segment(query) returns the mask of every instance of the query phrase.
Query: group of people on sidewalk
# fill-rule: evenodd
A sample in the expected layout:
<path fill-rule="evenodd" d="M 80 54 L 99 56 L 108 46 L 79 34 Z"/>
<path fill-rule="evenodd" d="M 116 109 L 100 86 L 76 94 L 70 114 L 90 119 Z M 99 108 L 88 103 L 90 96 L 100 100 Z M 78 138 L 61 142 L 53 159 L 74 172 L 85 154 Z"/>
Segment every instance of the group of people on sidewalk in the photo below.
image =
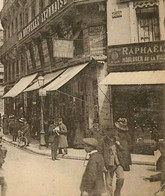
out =
<path fill-rule="evenodd" d="M 16 142 L 18 137 L 19 137 L 19 132 L 22 132 L 25 138 L 26 136 L 27 140 L 27 144 L 28 146 L 31 140 L 30 129 L 30 127 L 26 119 L 24 118 L 19 118 L 19 119 L 15 116 L 13 114 L 9 116 L 8 127 L 6 131 L 3 126 L 3 130 L 4 134 L 10 134 L 12 137 L 13 142 Z"/>
<path fill-rule="evenodd" d="M 101 138 L 101 132 L 99 132 L 99 128 L 95 126 L 94 129 L 98 129 L 95 133 L 93 129 L 89 135 L 90 137 L 83 139 L 84 144 L 84 148 L 87 153 L 89 153 L 89 158 L 88 163 L 82 178 L 81 187 L 80 185 L 81 196 L 100 196 L 106 191 L 108 196 L 121 196 L 121 190 L 123 186 L 124 182 L 124 171 L 129 171 L 131 163 L 130 146 L 131 145 L 128 131 L 127 120 L 126 118 L 119 118 L 115 124 L 115 128 L 107 128 L 104 134 L 105 136 Z M 116 187 L 114 193 L 112 188 L 114 174 L 116 174 Z"/>

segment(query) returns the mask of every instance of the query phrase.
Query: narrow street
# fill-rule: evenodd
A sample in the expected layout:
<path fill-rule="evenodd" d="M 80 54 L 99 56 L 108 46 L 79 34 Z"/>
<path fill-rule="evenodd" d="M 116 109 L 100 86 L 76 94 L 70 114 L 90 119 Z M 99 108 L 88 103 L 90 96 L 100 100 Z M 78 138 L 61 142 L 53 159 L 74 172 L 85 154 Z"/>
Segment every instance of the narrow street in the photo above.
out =
<path fill-rule="evenodd" d="M 83 165 L 83 161 L 64 159 L 53 161 L 48 157 L 29 153 L 7 144 L 3 144 L 8 148 L 8 152 L 5 164 L 4 163 L 3 168 L 8 186 L 7 196 L 64 196 L 80 196 L 79 187 L 82 175 L 85 168 Z M 125 172 L 125 182 L 122 196 L 148 196 L 153 195 L 159 186 L 159 182 L 151 183 L 143 180 L 143 177 L 148 177 L 153 174 L 157 174 L 156 173 L 153 166 L 149 166 L 133 165 L 130 172 Z"/>

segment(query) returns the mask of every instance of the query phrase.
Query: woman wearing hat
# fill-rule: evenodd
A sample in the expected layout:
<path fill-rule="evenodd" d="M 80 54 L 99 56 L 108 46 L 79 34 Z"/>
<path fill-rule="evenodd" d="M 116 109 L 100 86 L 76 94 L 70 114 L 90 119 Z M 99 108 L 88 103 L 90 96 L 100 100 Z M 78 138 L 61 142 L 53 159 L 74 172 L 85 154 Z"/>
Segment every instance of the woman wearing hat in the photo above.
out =
<path fill-rule="evenodd" d="M 127 119 L 125 118 L 120 118 L 115 122 L 115 126 L 117 130 L 119 139 L 120 139 L 120 142 L 123 148 L 122 155 L 123 153 L 123 157 L 125 161 L 124 160 L 124 165 L 123 169 L 126 171 L 129 171 L 130 169 L 130 165 L 132 164 L 130 150 L 131 142 L 131 138 L 128 131 L 129 129 L 128 130 Z"/>

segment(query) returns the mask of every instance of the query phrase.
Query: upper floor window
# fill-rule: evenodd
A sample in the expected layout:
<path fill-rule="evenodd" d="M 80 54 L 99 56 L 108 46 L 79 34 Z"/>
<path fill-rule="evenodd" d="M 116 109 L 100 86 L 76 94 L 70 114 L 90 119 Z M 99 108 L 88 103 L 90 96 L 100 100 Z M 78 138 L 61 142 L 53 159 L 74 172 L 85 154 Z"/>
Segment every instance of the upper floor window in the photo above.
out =
<path fill-rule="evenodd" d="M 36 15 L 36 1 L 33 1 L 32 5 L 31 6 L 31 12 L 32 20 Z"/>
<path fill-rule="evenodd" d="M 15 30 L 17 33 L 18 27 L 18 20 L 16 16 L 15 21 Z"/>
<path fill-rule="evenodd" d="M 19 18 L 19 22 L 20 30 L 23 26 L 23 22 L 22 13 L 20 13 Z"/>
<path fill-rule="evenodd" d="M 29 18 L 28 8 L 27 10 L 26 8 L 25 13 L 24 17 L 26 17 L 24 19 L 25 25 L 28 24 Z"/>
<path fill-rule="evenodd" d="M 137 14 L 138 30 L 138 34 L 139 42 L 145 42 L 156 41 L 160 40 L 160 30 L 159 23 L 158 8 L 156 7 L 149 7 L 147 8 L 137 9 Z"/>

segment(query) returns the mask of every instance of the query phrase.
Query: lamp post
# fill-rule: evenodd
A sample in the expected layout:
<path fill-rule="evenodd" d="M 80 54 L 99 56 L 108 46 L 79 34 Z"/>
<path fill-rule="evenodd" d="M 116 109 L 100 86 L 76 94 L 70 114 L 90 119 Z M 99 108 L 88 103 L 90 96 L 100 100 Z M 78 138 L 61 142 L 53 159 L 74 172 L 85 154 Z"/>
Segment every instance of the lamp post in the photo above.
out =
<path fill-rule="evenodd" d="M 40 90 L 39 88 L 39 96 L 41 96 L 41 118 L 40 125 L 41 123 L 40 138 L 40 149 L 45 148 L 46 144 L 45 139 L 44 122 L 43 106 L 43 96 L 47 95 L 46 94 L 46 90 L 45 92 L 44 89 L 41 87 L 44 85 L 44 82 L 45 80 L 43 76 L 39 76 L 38 79 L 38 84 L 40 88 L 41 86 Z"/>

